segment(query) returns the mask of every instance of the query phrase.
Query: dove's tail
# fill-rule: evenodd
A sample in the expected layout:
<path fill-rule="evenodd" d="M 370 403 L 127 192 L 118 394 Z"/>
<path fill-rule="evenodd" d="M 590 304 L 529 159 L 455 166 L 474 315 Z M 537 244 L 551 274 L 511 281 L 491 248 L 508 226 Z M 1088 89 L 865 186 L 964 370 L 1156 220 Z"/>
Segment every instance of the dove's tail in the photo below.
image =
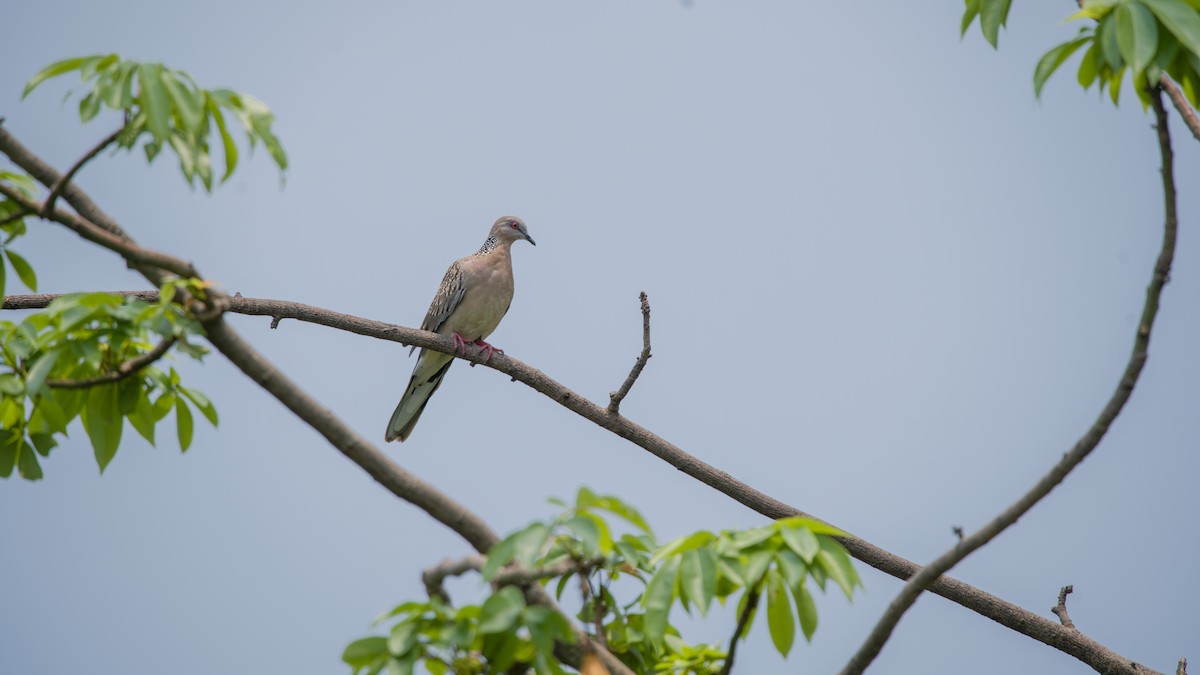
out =
<path fill-rule="evenodd" d="M 419 358 L 405 393 L 392 415 L 385 436 L 386 441 L 398 440 L 402 442 L 408 438 L 422 413 L 429 399 L 440 385 L 447 371 L 454 361 L 453 357 L 435 352 L 427 352 L 423 350 Z"/>

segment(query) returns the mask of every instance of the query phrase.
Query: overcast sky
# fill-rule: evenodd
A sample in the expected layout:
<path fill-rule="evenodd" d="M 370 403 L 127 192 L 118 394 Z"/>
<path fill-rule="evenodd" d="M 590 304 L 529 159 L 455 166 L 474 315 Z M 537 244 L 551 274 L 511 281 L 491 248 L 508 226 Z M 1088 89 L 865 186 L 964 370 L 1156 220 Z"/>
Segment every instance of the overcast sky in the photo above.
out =
<path fill-rule="evenodd" d="M 515 245 L 516 299 L 492 342 L 591 399 L 606 402 L 641 348 L 637 292 L 650 293 L 655 355 L 621 412 L 755 487 L 915 561 L 929 561 L 953 543 L 952 525 L 972 530 L 1024 492 L 1086 429 L 1111 393 L 1127 358 L 1162 229 L 1159 159 L 1150 119 L 1131 97 L 1118 109 L 1077 87 L 1072 61 L 1035 102 L 1030 81 L 1038 56 L 1077 30 L 1059 23 L 1074 3 L 1017 2 L 997 53 L 974 31 L 959 41 L 961 3 L 671 2 L 337 2 L 320 8 L 280 2 L 36 2 L 7 6 L 0 52 L 0 115 L 11 132 L 61 168 L 119 123 L 111 113 L 81 128 L 64 79 L 18 100 L 25 79 L 57 58 L 112 51 L 190 71 L 201 85 L 249 91 L 271 105 L 292 163 L 285 188 L 261 151 L 211 196 L 188 189 L 168 156 L 147 168 L 140 153 L 96 159 L 78 181 L 142 243 L 189 259 L 231 292 L 299 301 L 416 327 L 448 263 L 477 249 L 495 217 L 522 216 L 539 246 Z M 340 650 L 399 600 L 421 595 L 420 569 L 469 549 L 455 534 L 386 492 L 216 354 L 203 365 L 180 362 L 186 380 L 212 397 L 222 415 L 219 431 L 199 424 L 194 447 L 182 456 L 166 432 L 155 450 L 131 432 L 102 478 L 81 427 L 44 464 L 46 480 L 0 482 L 0 673 L 341 673 Z M 1015 527 L 954 570 L 956 576 L 1047 617 L 1060 585 L 1075 584 L 1070 613 L 1081 630 L 1127 657 L 1167 672 L 1181 655 L 1200 661 L 1200 542 L 1194 495 L 1200 468 L 1200 237 L 1194 236 L 1200 146 L 1175 126 L 1182 221 L 1177 260 L 1153 339 L 1150 362 L 1131 402 L 1094 455 Z M 663 540 L 694 530 L 760 526 L 765 519 L 492 370 L 454 367 L 408 442 L 383 448 L 401 464 L 468 504 L 501 533 L 552 513 L 544 498 L 572 495 L 581 483 L 640 505 Z M 378 441 L 414 364 L 401 346 L 304 324 L 231 316 L 248 339 L 357 430 Z M 938 597 L 924 597 L 903 621 L 872 673 L 1087 673 L 1084 664 Z M 820 629 L 784 664 L 759 624 L 739 657 L 740 673 L 831 672 L 843 665 L 900 585 L 860 564 L 866 591 L 850 605 L 838 593 L 819 597 Z M 43 292 L 145 288 L 117 257 L 53 226 L 36 225 L 16 247 L 37 267 Z M 725 641 L 733 624 L 729 612 L 688 627 L 691 641 Z M 461 598 L 481 590 L 473 580 L 451 588 Z"/>

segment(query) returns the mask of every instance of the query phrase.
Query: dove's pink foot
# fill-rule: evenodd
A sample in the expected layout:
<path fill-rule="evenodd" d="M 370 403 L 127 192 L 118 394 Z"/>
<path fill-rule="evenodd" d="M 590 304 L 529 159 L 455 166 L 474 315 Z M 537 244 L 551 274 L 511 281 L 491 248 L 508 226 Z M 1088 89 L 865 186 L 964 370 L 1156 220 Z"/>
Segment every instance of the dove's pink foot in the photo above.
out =
<path fill-rule="evenodd" d="M 464 357 L 466 354 L 467 346 L 470 342 L 455 331 L 452 335 L 455 353 L 461 353 Z"/>
<path fill-rule="evenodd" d="M 487 363 L 495 352 L 503 354 L 504 350 L 495 347 L 481 339 L 476 339 L 474 342 L 475 345 L 480 347 L 481 353 L 486 350 L 487 354 L 483 362 Z"/>

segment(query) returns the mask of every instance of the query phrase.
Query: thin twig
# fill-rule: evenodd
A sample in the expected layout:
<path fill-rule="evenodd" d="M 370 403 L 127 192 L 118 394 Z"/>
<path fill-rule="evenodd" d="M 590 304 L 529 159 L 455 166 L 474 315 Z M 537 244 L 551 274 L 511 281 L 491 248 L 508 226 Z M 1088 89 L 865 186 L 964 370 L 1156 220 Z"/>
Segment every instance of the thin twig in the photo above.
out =
<path fill-rule="evenodd" d="M 1200 118 L 1195 110 L 1179 88 L 1165 73 L 1160 81 L 1162 87 L 1166 92 L 1186 125 L 1196 139 L 1200 141 Z"/>
<path fill-rule="evenodd" d="M 565 408 L 654 454 L 675 468 L 771 519 L 801 516 L 821 519 L 772 497 L 702 461 L 626 417 L 609 415 L 606 409 L 590 401 L 536 369 L 508 355 L 497 354 L 485 365 L 534 389 Z M 926 589 L 1015 631 L 1072 656 L 1101 672 L 1132 674 L 1149 672 L 1107 647 L 1076 631 L 1069 631 L 1054 621 L 954 578 L 942 575 Z M 237 294 L 228 298 L 231 312 L 246 315 L 290 318 L 369 337 L 424 348 L 482 363 L 482 359 L 473 352 L 456 356 L 453 339 L 433 333 L 350 315 L 311 305 L 282 300 L 243 297 Z M 867 541 L 853 536 L 840 540 L 853 557 L 886 574 L 902 580 L 910 579 L 922 569 L 919 565 Z M 4 309 L 35 309 L 44 307 L 59 295 L 52 294 L 10 295 L 3 300 Z M 112 293 L 156 302 L 159 296 L 156 291 L 116 291 Z"/>
<path fill-rule="evenodd" d="M 49 217 L 53 210 L 56 202 L 66 185 L 70 183 L 81 168 L 117 139 L 125 129 L 124 124 L 103 139 L 95 146 L 86 153 L 54 183 L 39 213 L 44 217 Z"/>
<path fill-rule="evenodd" d="M 1187 661 L 1186 657 L 1182 657 L 1179 662 L 1177 666 L 1176 675 L 1187 675 Z"/>
<path fill-rule="evenodd" d="M 32 214 L 32 212 L 23 207 L 14 213 L 7 216 L 0 220 L 0 226 L 6 225 L 11 222 L 15 221 Z"/>
<path fill-rule="evenodd" d="M 1152 274 L 1130 358 L 1114 392 L 1092 425 L 1069 452 L 1023 496 L 977 531 L 940 556 L 911 578 L 889 606 L 864 642 L 842 670 L 841 675 L 860 675 L 878 654 L 905 613 L 932 582 L 972 552 L 989 542 L 1015 522 L 1052 490 L 1095 449 L 1128 400 L 1147 360 L 1150 334 L 1158 309 L 1161 292 L 1168 280 L 1175 249 L 1177 227 L 1176 196 L 1173 172 L 1173 155 L 1161 89 L 1156 87 L 1151 96 L 1151 102 L 1155 111 L 1158 142 L 1161 156 L 1165 220 L 1162 246 Z M 1120 665 L 1124 672 L 1145 672 L 1139 664 L 1129 662 Z"/>
<path fill-rule="evenodd" d="M 1070 629 L 1077 630 L 1069 616 L 1066 605 L 1066 597 L 1073 592 L 1073 585 L 1066 585 L 1060 589 L 1056 606 L 1051 609 L 1051 612 L 1057 616 L 1064 627 Z"/>
<path fill-rule="evenodd" d="M 84 238 L 119 254 L 132 264 L 152 267 L 186 277 L 200 277 L 199 273 L 190 263 L 166 254 L 140 247 L 127 238 L 123 238 L 108 231 L 85 218 L 60 209 L 55 209 L 42 216 L 64 225 Z M 43 204 L 26 196 L 19 191 L 0 182 L 0 193 L 34 213 L 43 214 Z M 153 275 L 152 282 L 159 285 L 165 280 L 165 276 L 161 274 Z"/>
<path fill-rule="evenodd" d="M 619 405 L 627 395 L 644 368 L 651 355 L 650 328 L 650 308 L 647 295 L 644 291 L 639 294 L 643 323 L 643 348 L 627 378 L 618 390 L 610 394 L 610 402 L 607 409 L 608 413 L 615 416 L 619 414 Z"/>
<path fill-rule="evenodd" d="M 733 634 L 730 640 L 730 647 L 719 675 L 729 675 L 733 666 L 737 644 L 742 637 L 748 623 L 758 603 L 763 579 L 761 578 L 746 592 L 750 594 L 744 607 L 740 614 Z"/>
<path fill-rule="evenodd" d="M 176 343 L 176 338 L 172 336 L 163 339 L 151 350 L 134 358 L 123 362 L 111 371 L 92 378 L 81 380 L 57 379 L 48 379 L 44 381 L 46 385 L 53 388 L 74 389 L 81 389 L 119 381 L 132 375 L 161 358 Z"/>

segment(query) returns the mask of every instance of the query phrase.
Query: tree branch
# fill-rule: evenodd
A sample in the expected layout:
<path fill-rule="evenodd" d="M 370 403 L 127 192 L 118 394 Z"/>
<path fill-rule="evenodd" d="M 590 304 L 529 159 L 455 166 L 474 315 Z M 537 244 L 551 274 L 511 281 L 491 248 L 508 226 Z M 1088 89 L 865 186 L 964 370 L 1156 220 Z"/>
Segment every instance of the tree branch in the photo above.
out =
<path fill-rule="evenodd" d="M 1166 91 L 1185 124 L 1196 139 L 1200 141 L 1200 118 L 1179 88 L 1165 73 L 1161 78 L 1160 82 L 1162 89 Z"/>
<path fill-rule="evenodd" d="M 1057 616 L 1064 627 L 1077 630 L 1069 616 L 1066 605 L 1066 599 L 1069 594 L 1073 592 L 1073 585 L 1068 585 L 1061 588 L 1056 606 L 1051 609 L 1051 612 Z"/>
<path fill-rule="evenodd" d="M 643 348 L 627 378 L 618 390 L 610 394 L 610 402 L 607 409 L 610 414 L 618 416 L 620 403 L 625 398 L 644 368 L 651 355 L 650 330 L 650 308 L 647 295 L 644 291 L 639 294 L 643 321 Z"/>
<path fill-rule="evenodd" d="M 52 186 L 42 208 L 39 212 L 46 218 L 52 213 L 56 202 L 63 190 L 71 181 L 81 168 L 117 139 L 126 127 L 122 125 L 102 140 L 85 154 L 62 176 Z"/>
<path fill-rule="evenodd" d="M 462 507 L 396 465 L 294 385 L 246 343 L 219 318 L 209 324 L 210 341 L 231 360 L 391 492 L 432 514 L 478 548 L 496 536 L 472 514 L 465 512 L 463 523 L 457 520 Z M 583 398 L 538 371 L 510 357 L 496 354 L 486 365 L 524 383 L 586 419 L 642 447 L 669 464 L 771 519 L 809 514 L 773 498 L 699 460 L 646 429 Z M 1126 658 L 1074 631 L 1070 631 L 1048 619 L 955 579 L 944 577 L 930 583 L 928 590 L 1078 659 L 1096 669 L 1116 673 L 1146 672 Z M 252 301 L 246 298 L 229 298 L 233 312 L 303 320 L 360 334 L 453 354 L 452 340 L 430 333 L 355 317 L 305 305 L 274 300 Z M 842 541 L 853 557 L 889 575 L 906 580 L 921 570 L 918 565 L 858 538 L 848 538 Z M 0 126 L 0 150 L 43 185 L 53 185 L 60 176 Z M 74 183 L 64 186 L 62 196 L 86 221 L 133 244 L 116 222 L 98 207 Z M 154 269 L 137 268 L 155 283 Z M 26 304 L 21 298 L 49 296 L 18 296 L 13 307 Z M 473 353 L 462 358 L 477 363 L 483 362 Z"/>
<path fill-rule="evenodd" d="M 1158 143 L 1161 155 L 1165 221 L 1162 244 L 1146 294 L 1146 298 L 1129 360 L 1115 390 L 1095 421 L 1069 452 L 1023 496 L 977 531 L 964 539 L 912 577 L 889 606 L 860 648 L 841 671 L 842 675 L 860 675 L 878 654 L 903 616 L 929 584 L 971 553 L 989 542 L 1014 523 L 1050 492 L 1095 449 L 1130 397 L 1148 357 L 1149 341 L 1162 290 L 1168 280 L 1175 249 L 1177 226 L 1176 199 L 1173 171 L 1173 155 L 1161 89 L 1156 87 L 1150 98 L 1155 112 Z M 1126 661 L 1103 668 L 1100 672 L 1116 672 L 1118 664 L 1122 672 L 1145 672 L 1142 666 Z"/>
<path fill-rule="evenodd" d="M 113 370 L 98 376 L 83 380 L 51 379 L 45 380 L 45 384 L 53 388 L 76 389 L 87 388 L 98 385 L 115 382 L 126 378 L 161 358 L 176 343 L 176 338 L 173 336 L 162 339 L 152 350 L 120 364 Z"/>
<path fill-rule="evenodd" d="M 126 259 L 132 266 L 137 267 L 157 286 L 166 279 L 161 273 L 151 274 L 142 268 L 149 267 L 167 271 L 185 277 L 200 277 L 199 273 L 190 263 L 166 254 L 140 247 L 127 238 L 116 235 L 85 218 L 60 209 L 55 209 L 42 217 L 64 225 L 85 239 L 117 253 Z M 44 204 L 30 198 L 10 186 L 0 183 L 0 193 L 34 214 L 43 214 Z"/>
<path fill-rule="evenodd" d="M 512 357 L 498 353 L 485 365 L 530 387 L 571 411 L 652 453 L 684 473 L 710 486 L 763 515 L 773 519 L 797 516 L 816 517 L 761 492 L 722 471 L 703 462 L 625 417 L 609 415 L 604 407 L 594 404 L 536 369 Z M 1076 631 L 1067 630 L 1056 622 L 954 578 L 943 575 L 928 585 L 928 590 L 1024 635 L 1072 656 L 1096 669 L 1107 668 L 1114 673 L 1147 673 L 1139 666 L 1130 666 L 1132 661 Z M 229 297 L 229 313 L 295 319 L 370 337 L 455 355 L 453 340 L 433 333 L 358 317 L 310 305 L 281 300 L 250 298 L 236 294 Z M 909 579 L 921 569 L 919 565 L 862 539 L 852 537 L 840 540 L 852 556 L 875 569 L 900 579 Z M 8 296 L 4 300 L 4 309 L 34 309 L 46 306 L 58 295 L 50 294 Z M 121 295 L 156 301 L 159 293 L 153 291 L 117 291 Z M 483 364 L 474 351 L 458 358 Z"/>
<path fill-rule="evenodd" d="M 736 648 L 739 640 L 742 636 L 759 600 L 761 586 L 763 582 L 762 577 L 750 588 L 746 590 L 749 594 L 746 604 L 739 615 L 736 626 L 730 641 L 730 646 L 723 665 L 719 675 L 730 675 L 734 663 Z"/>

